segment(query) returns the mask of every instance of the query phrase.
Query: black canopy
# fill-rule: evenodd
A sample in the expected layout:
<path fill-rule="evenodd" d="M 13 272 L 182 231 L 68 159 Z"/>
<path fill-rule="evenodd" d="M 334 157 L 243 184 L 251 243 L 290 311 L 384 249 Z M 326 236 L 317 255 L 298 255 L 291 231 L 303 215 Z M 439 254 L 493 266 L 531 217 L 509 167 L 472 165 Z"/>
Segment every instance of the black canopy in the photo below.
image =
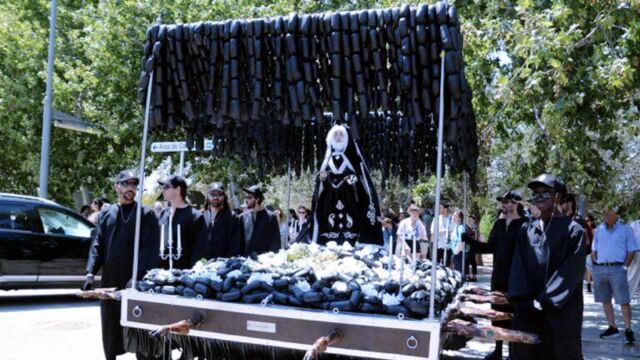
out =
<path fill-rule="evenodd" d="M 466 81 L 462 54 L 463 40 L 455 7 L 439 2 L 433 5 L 405 6 L 395 8 L 302 15 L 295 14 L 285 17 L 201 22 L 189 24 L 155 25 L 148 29 L 138 98 L 144 104 L 150 79 L 153 72 L 150 127 L 152 131 L 171 131 L 182 126 L 187 132 L 187 145 L 202 151 L 205 137 L 213 136 L 215 144 L 214 155 L 239 155 L 245 162 L 256 164 L 260 170 L 284 169 L 289 158 L 296 172 L 305 167 L 317 169 L 324 147 L 324 136 L 333 123 L 349 124 L 371 169 L 382 169 L 384 178 L 392 173 L 406 179 L 435 169 L 437 140 L 436 134 L 440 97 L 444 97 L 445 133 L 445 161 L 453 171 L 475 173 L 478 150 L 475 119 L 471 105 L 471 91 Z M 440 93 L 440 81 L 444 76 L 444 92 Z M 441 71 L 441 55 L 445 60 L 445 69 Z"/>

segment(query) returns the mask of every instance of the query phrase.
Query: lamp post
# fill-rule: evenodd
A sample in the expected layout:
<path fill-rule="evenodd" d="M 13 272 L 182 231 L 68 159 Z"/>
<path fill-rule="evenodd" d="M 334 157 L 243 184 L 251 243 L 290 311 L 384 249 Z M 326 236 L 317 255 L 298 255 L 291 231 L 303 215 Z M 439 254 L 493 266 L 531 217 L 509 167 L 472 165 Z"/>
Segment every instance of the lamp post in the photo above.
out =
<path fill-rule="evenodd" d="M 51 13 L 49 38 L 48 55 L 47 76 L 46 89 L 44 101 L 43 122 L 42 134 L 39 188 L 38 195 L 43 198 L 47 198 L 48 188 L 49 158 L 49 154 L 51 127 L 51 111 L 53 83 L 53 69 L 55 45 L 55 30 L 57 7 L 56 0 L 51 0 Z"/>

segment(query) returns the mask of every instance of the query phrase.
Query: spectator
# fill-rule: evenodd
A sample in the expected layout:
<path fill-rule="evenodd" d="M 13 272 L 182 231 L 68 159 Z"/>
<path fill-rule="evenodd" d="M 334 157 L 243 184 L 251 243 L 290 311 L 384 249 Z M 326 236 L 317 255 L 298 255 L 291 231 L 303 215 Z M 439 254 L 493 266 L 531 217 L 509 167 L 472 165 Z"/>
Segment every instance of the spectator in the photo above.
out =
<path fill-rule="evenodd" d="M 303 206 L 299 206 L 296 211 L 296 217 L 289 229 L 289 241 L 292 242 L 297 238 L 299 233 L 301 232 L 304 225 L 308 222 L 310 213 L 308 209 Z M 309 225 L 307 223 L 307 228 Z"/>
<path fill-rule="evenodd" d="M 388 249 L 391 238 L 391 237 L 395 237 L 395 235 L 397 231 L 397 225 L 396 225 L 391 217 L 385 217 L 382 221 L 383 232 L 384 248 Z"/>
<path fill-rule="evenodd" d="M 90 206 L 85 204 L 86 205 L 82 205 L 79 211 L 79 214 L 86 219 L 90 216 L 91 212 L 91 210 Z"/>
<path fill-rule="evenodd" d="M 472 215 L 468 217 L 467 223 L 465 228 L 465 232 L 467 236 L 468 241 L 471 246 L 468 247 L 467 256 L 465 259 L 466 263 L 465 268 L 466 266 L 465 273 L 469 275 L 467 275 L 467 281 L 477 281 L 477 268 L 478 264 L 476 259 L 475 244 L 479 243 L 479 235 L 476 217 Z"/>
<path fill-rule="evenodd" d="M 635 252 L 639 250 L 632 229 L 619 218 L 619 208 L 613 206 L 604 211 L 604 223 L 596 228 L 592 248 L 592 252 L 594 287 L 594 300 L 603 304 L 603 308 L 609 327 L 599 336 L 604 339 L 618 337 L 620 333 L 615 323 L 613 307 L 611 301 L 612 295 L 620 306 L 625 327 L 625 344 L 631 344 L 635 342 L 634 334 L 631 328 L 631 315 L 629 285 L 627 277 L 627 270 L 633 260 Z"/>
<path fill-rule="evenodd" d="M 279 226 L 280 234 L 281 246 L 285 249 L 288 243 L 289 231 L 289 227 L 284 214 L 280 208 L 275 208 L 273 212 L 276 217 L 277 217 Z"/>
<path fill-rule="evenodd" d="M 576 213 L 576 199 L 575 194 L 567 194 L 564 198 L 562 203 L 560 207 L 563 213 L 568 217 L 580 224 L 584 229 L 585 225 L 584 219 L 580 215 Z"/>
<path fill-rule="evenodd" d="M 104 201 L 100 198 L 94 198 L 91 203 L 90 206 L 92 212 L 87 219 L 89 221 L 93 224 L 96 225 L 98 220 L 98 216 L 104 206 Z"/>
<path fill-rule="evenodd" d="M 629 267 L 628 273 L 628 277 L 630 296 L 633 304 L 634 298 L 640 284 L 640 254 L 637 253 L 634 257 L 633 261 Z M 637 220 L 630 223 L 629 226 L 633 229 L 637 244 L 640 249 L 640 220 Z"/>
<path fill-rule="evenodd" d="M 416 243 L 416 258 L 419 258 L 419 253 L 421 253 L 421 249 L 419 248 L 420 242 L 427 239 L 425 226 L 420 219 L 420 210 L 418 206 L 414 204 L 410 204 L 408 210 L 410 216 L 399 223 L 397 233 L 397 238 L 396 255 L 400 255 L 402 250 L 401 246 L 405 245 L 405 254 L 412 254 L 413 243 L 414 239 Z"/>
<path fill-rule="evenodd" d="M 449 240 L 452 225 L 450 216 L 448 214 L 449 207 L 448 203 L 442 201 L 439 207 L 438 224 L 438 228 L 437 261 L 449 267 L 451 256 L 448 247 Z M 435 240 L 435 233 L 434 229 L 435 221 L 432 221 L 431 228 L 430 226 L 431 239 Z"/>
<path fill-rule="evenodd" d="M 585 224 L 584 228 L 585 232 L 586 246 L 586 258 L 585 265 L 586 263 L 585 275 L 585 279 L 587 283 L 587 291 L 592 293 L 592 273 L 593 263 L 591 257 L 591 250 L 594 234 L 595 227 L 595 223 L 594 219 L 592 215 L 587 215 L 585 218 Z"/>
<path fill-rule="evenodd" d="M 450 247 L 452 254 L 452 261 L 454 265 L 454 269 L 463 272 L 462 263 L 462 259 L 466 247 L 465 238 L 464 214 L 459 210 L 454 212 L 452 219 L 453 226 Z"/>

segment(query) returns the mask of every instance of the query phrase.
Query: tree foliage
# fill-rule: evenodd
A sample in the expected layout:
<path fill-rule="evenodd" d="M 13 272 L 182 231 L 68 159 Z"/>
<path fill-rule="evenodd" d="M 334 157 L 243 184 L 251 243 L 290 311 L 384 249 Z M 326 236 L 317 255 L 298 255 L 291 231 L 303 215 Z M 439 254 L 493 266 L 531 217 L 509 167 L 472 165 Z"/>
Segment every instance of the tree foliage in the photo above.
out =
<path fill-rule="evenodd" d="M 640 101 L 640 6 L 638 2 L 521 0 L 515 1 L 459 0 L 450 2 L 458 7 L 465 38 L 464 53 L 469 83 L 473 89 L 481 152 L 480 168 L 474 183 L 473 211 L 491 207 L 495 194 L 506 187 L 523 188 L 527 179 L 543 171 L 555 172 L 565 178 L 570 187 L 596 202 L 617 191 L 625 201 L 637 203 L 639 126 L 638 105 Z M 90 135 L 54 128 L 52 132 L 49 193 L 54 199 L 70 204 L 71 193 L 81 185 L 110 195 L 110 177 L 122 168 L 137 166 L 139 156 L 143 114 L 135 98 L 145 30 L 159 18 L 166 23 L 282 15 L 295 11 L 307 13 L 393 6 L 401 2 L 387 1 L 303 0 L 175 1 L 123 0 L 114 1 L 77 0 L 58 2 L 53 108 L 74 114 L 107 129 L 103 135 Z M 37 192 L 40 155 L 40 143 L 49 22 L 49 0 L 26 0 L 15 3 L 0 2 L 0 135 L 4 157 L 0 165 L 0 191 L 33 194 Z M 239 185 L 257 180 L 254 173 L 231 159 L 206 159 L 189 155 L 195 179 L 203 184 L 221 178 L 235 177 Z M 447 188 L 455 189 L 452 198 L 461 196 L 461 179 L 449 178 Z M 182 139 L 182 134 L 152 134 L 150 141 Z M 149 167 L 157 167 L 163 158 L 150 154 Z M 395 189 L 388 194 L 402 194 L 406 189 Z"/>

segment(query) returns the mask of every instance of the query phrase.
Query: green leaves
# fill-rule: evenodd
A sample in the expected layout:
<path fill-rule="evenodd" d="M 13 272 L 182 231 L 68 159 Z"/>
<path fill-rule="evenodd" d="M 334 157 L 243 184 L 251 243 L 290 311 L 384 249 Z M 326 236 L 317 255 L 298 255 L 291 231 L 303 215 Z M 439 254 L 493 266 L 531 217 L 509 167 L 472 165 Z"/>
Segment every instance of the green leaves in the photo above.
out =
<path fill-rule="evenodd" d="M 495 192 L 507 186 L 522 187 L 529 178 L 545 170 L 561 174 L 571 186 L 579 187 L 588 198 L 607 183 L 633 184 L 631 173 L 640 167 L 637 147 L 627 147 L 639 134 L 640 74 L 640 9 L 637 1 L 619 7 L 613 2 L 556 2 L 525 0 L 506 2 L 476 0 L 456 2 L 465 38 L 464 56 L 468 81 L 473 90 L 481 153 L 477 183 L 480 204 L 492 205 Z M 70 204 L 71 194 L 83 184 L 97 193 L 112 194 L 108 178 L 122 168 L 137 165 L 143 115 L 135 97 L 145 31 L 160 15 L 165 23 L 282 15 L 295 11 L 308 12 L 384 7 L 400 4 L 393 1 L 307 1 L 260 0 L 220 1 L 119 0 L 58 2 L 58 11 L 54 95 L 54 109 L 74 114 L 109 129 L 104 136 L 96 136 L 52 128 L 50 194 L 58 200 Z M 38 184 L 41 130 L 49 20 L 49 2 L 45 0 L 0 3 L 0 136 L 3 152 L 8 155 L 0 164 L 0 191 L 35 194 Z M 237 160 L 194 160 L 194 172 L 199 181 L 206 183 L 214 178 L 243 175 L 239 183 L 257 181 L 257 176 Z M 183 135 L 153 134 L 151 140 L 179 140 Z M 156 167 L 160 160 L 155 158 L 150 165 Z M 427 190 L 419 188 L 420 197 Z"/>

